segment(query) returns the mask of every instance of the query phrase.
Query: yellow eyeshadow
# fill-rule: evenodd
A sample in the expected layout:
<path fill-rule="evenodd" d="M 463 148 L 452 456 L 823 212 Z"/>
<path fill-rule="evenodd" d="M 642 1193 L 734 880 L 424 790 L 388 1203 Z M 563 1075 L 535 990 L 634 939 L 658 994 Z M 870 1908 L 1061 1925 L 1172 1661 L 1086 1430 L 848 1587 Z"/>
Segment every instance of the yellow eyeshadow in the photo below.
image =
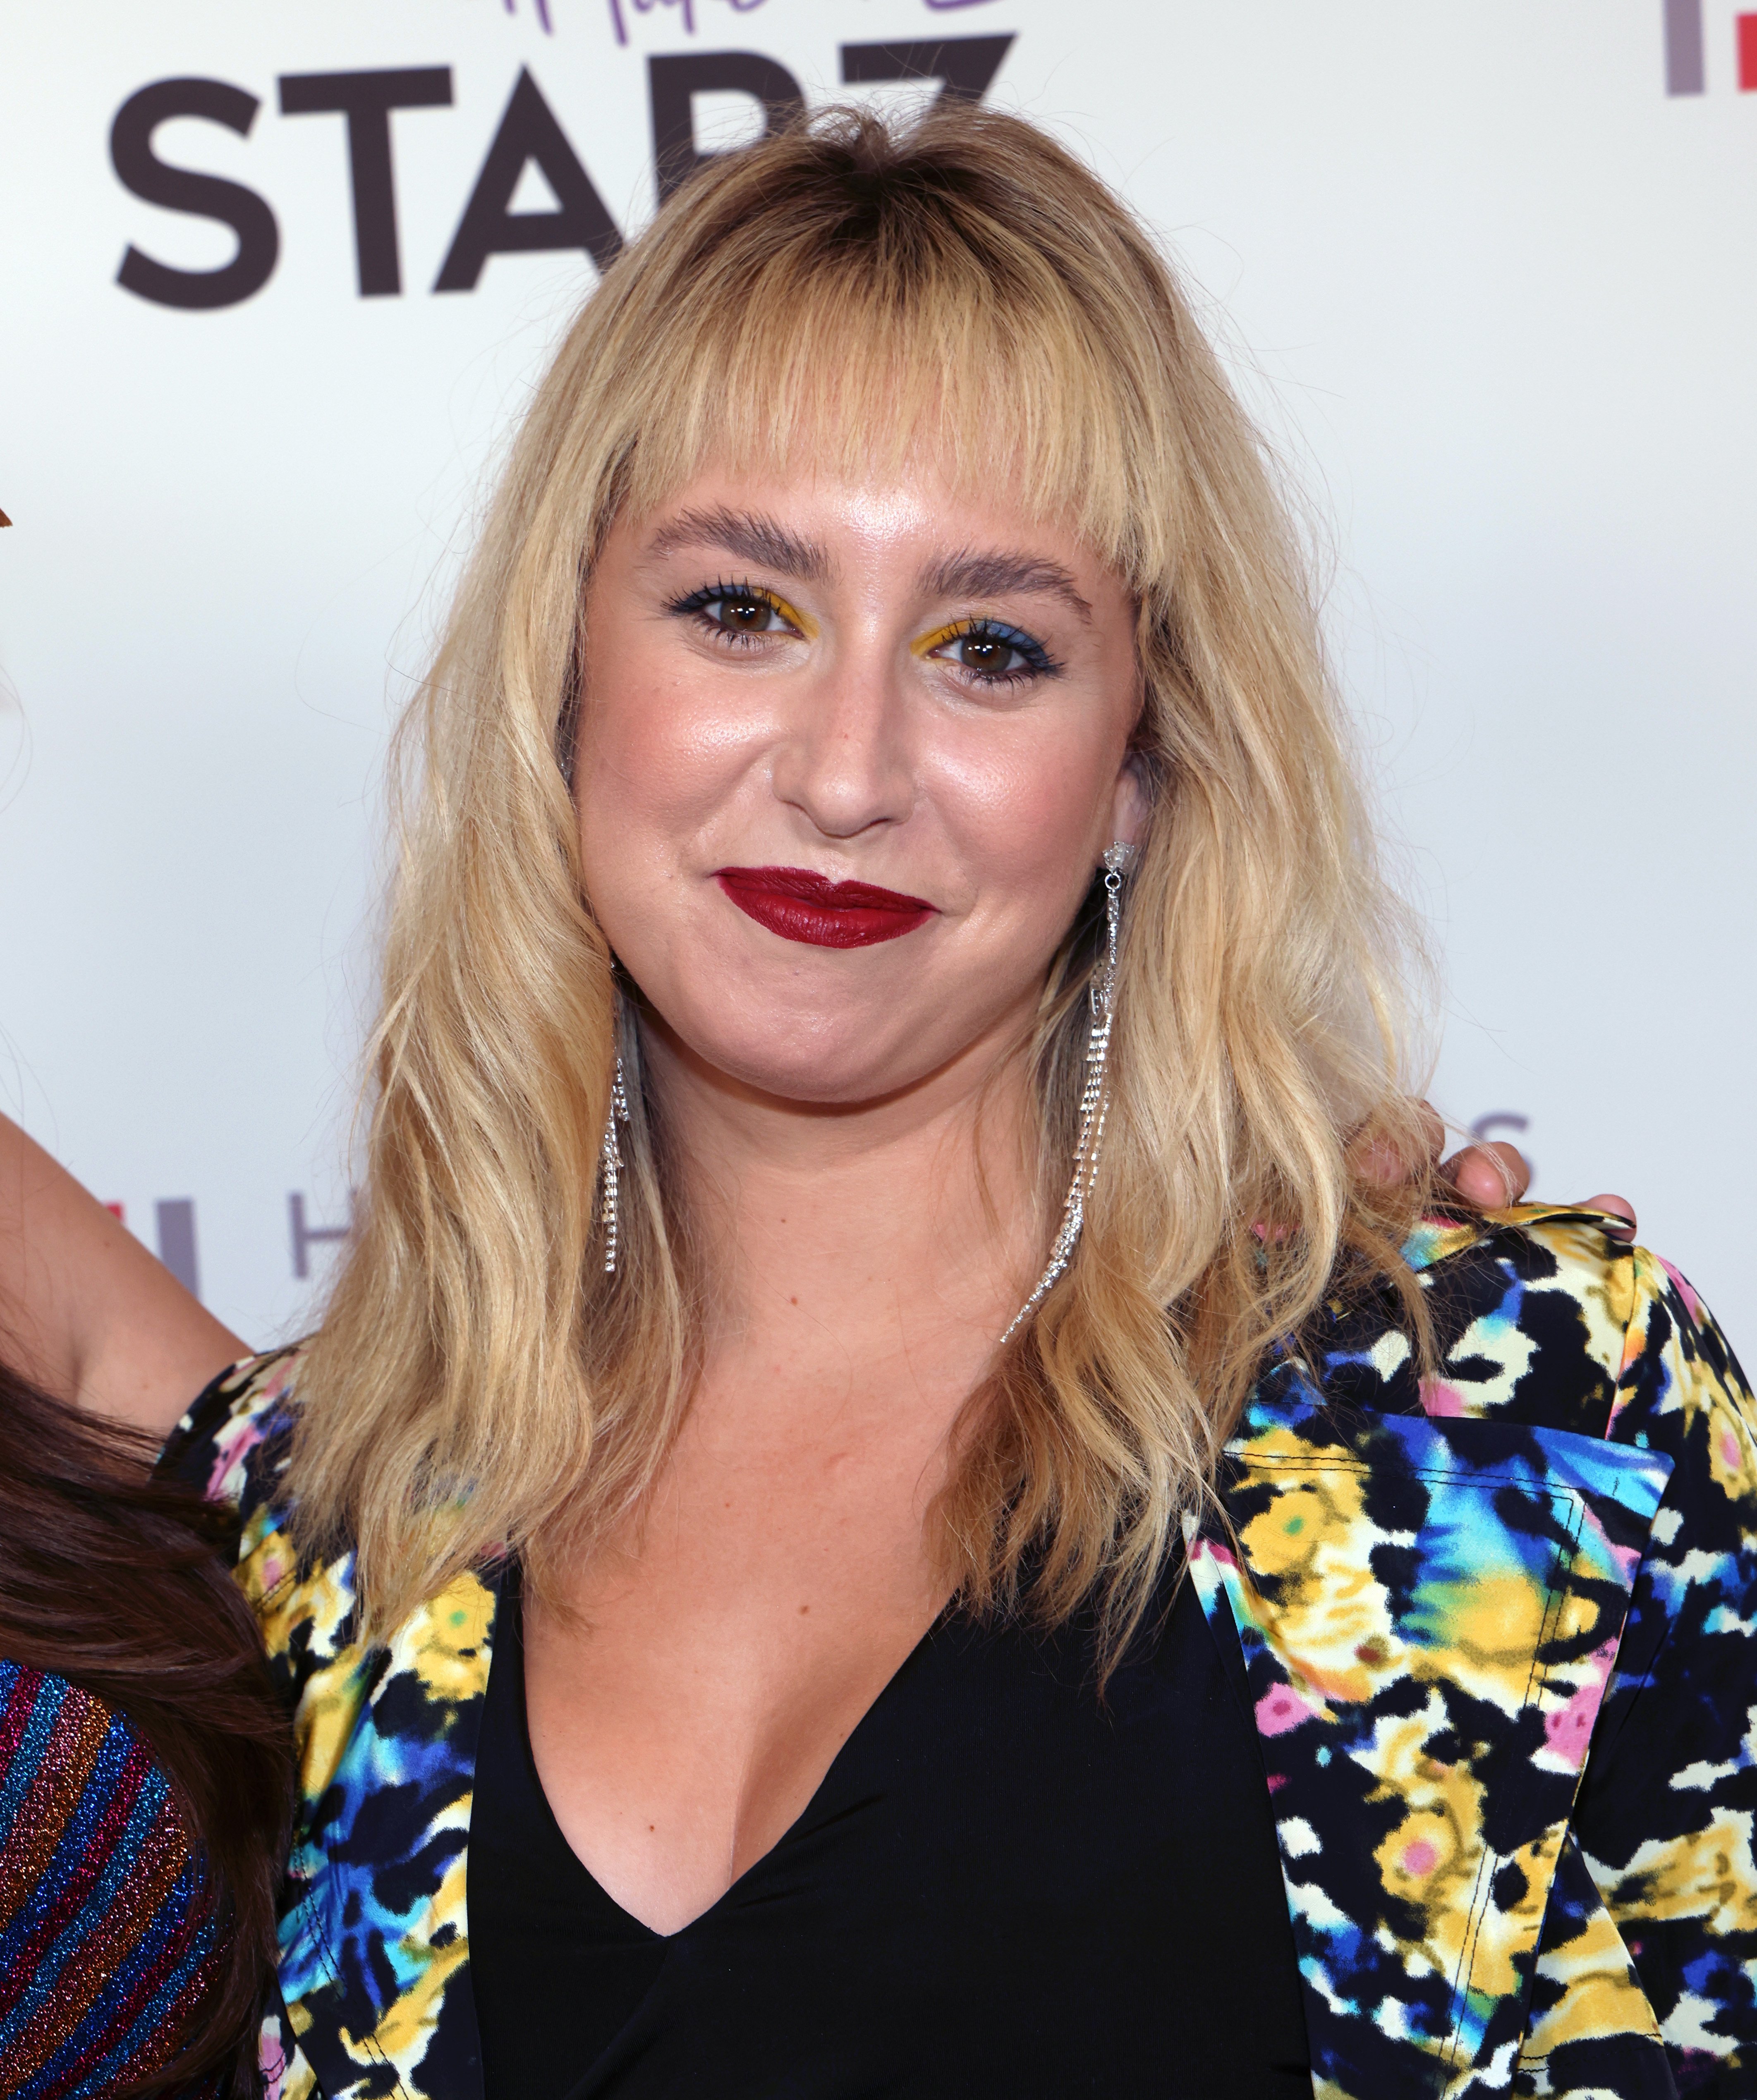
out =
<path fill-rule="evenodd" d="M 755 593 L 770 605 L 782 617 L 797 627 L 807 640 L 816 640 L 819 631 L 817 623 L 775 593 L 765 588 Z"/>
<path fill-rule="evenodd" d="M 919 658 L 924 658 L 947 642 L 972 631 L 973 623 L 968 620 L 960 620 L 920 638 L 911 644 L 912 654 Z"/>

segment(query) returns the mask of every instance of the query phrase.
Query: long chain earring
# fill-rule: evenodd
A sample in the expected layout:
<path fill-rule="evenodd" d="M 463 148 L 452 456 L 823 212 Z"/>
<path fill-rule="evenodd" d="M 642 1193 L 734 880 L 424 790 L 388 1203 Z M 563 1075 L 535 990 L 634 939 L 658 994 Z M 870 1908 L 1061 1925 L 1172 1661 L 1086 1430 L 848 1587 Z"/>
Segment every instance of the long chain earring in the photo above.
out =
<path fill-rule="evenodd" d="M 622 1165 L 617 1124 L 628 1125 L 630 1117 L 625 1084 L 623 1061 L 620 1056 L 616 1058 L 611 1103 L 601 1148 L 601 1194 L 598 1219 L 605 1233 L 605 1273 L 615 1273 L 617 1264 L 619 1223 L 619 1183 Z"/>
<path fill-rule="evenodd" d="M 1118 938 L 1123 879 L 1134 849 L 1121 840 L 1114 841 L 1104 855 L 1107 943 L 1105 963 L 1089 989 L 1092 1021 L 1085 1059 L 1087 1074 L 1080 1104 L 1079 1125 L 1071 1180 L 1064 1203 L 1062 1221 L 1047 1266 L 1032 1292 L 1001 1338 L 1004 1348 L 1032 1315 L 1069 1265 L 1082 1232 L 1085 1205 L 1094 1187 L 1109 1104 L 1106 1071 L 1115 1011 Z"/>

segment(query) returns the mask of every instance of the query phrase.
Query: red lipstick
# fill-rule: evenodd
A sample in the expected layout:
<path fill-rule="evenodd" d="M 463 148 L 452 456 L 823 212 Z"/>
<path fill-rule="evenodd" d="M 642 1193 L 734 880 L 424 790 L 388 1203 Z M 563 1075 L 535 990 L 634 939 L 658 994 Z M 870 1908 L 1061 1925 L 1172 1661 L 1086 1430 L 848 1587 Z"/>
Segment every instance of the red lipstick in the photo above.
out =
<path fill-rule="evenodd" d="M 890 940 L 911 932 L 935 915 L 936 907 L 922 899 L 854 880 L 836 882 L 807 869 L 772 867 L 726 867 L 718 871 L 716 879 L 727 897 L 751 918 L 784 939 L 828 947 L 851 948 Z"/>

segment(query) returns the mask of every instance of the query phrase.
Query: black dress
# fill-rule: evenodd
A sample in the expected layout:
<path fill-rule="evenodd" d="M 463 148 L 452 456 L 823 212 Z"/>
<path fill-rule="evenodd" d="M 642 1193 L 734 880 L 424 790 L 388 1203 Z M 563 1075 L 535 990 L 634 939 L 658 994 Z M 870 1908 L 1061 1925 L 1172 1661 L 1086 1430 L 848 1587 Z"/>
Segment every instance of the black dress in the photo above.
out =
<path fill-rule="evenodd" d="M 1154 1639 L 1142 1638 L 1098 1699 L 1089 1635 L 1074 1627 L 1048 1638 L 1014 1625 L 987 1629 L 948 1613 L 925 1635 L 854 1728 L 798 1821 L 704 1913 L 669 1938 L 640 1924 L 603 1891 L 565 1841 L 542 1793 L 528 1745 L 517 1577 L 504 1591 L 483 1717 L 468 1854 L 470 1970 L 483 2044 L 487 2100 L 856 2100 L 881 2095 L 1058 2100 L 1081 2093 L 1197 2100 L 1305 2100 L 1311 2089 L 1300 1988 L 1257 1734 L 1187 1584 Z"/>

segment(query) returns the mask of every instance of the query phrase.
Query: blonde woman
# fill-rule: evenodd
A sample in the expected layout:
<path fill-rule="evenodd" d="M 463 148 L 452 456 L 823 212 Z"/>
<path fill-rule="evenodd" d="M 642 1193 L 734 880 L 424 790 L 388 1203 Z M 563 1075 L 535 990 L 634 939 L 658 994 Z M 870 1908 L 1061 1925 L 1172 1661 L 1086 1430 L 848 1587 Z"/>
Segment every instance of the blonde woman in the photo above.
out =
<path fill-rule="evenodd" d="M 363 1222 L 315 1341 L 222 1378 L 179 1429 L 171 1462 L 244 1514 L 239 1573 L 294 1715 L 301 1781 L 271 2054 L 287 2095 L 585 2096 L 1733 2093 L 1757 2075 L 1757 1873 L 1751 1859 L 1757 1505 L 1748 1390 L 1689 1289 L 1594 1212 L 1450 1209 L 1350 1166 L 1423 1148 L 1400 1079 L 1399 922 L 1375 871 L 1297 558 L 1253 435 L 1151 240 L 1087 170 L 1018 120 L 951 109 L 905 133 L 839 115 L 714 162 L 606 274 L 540 388 L 409 732 L 413 782 L 387 951 Z"/>

